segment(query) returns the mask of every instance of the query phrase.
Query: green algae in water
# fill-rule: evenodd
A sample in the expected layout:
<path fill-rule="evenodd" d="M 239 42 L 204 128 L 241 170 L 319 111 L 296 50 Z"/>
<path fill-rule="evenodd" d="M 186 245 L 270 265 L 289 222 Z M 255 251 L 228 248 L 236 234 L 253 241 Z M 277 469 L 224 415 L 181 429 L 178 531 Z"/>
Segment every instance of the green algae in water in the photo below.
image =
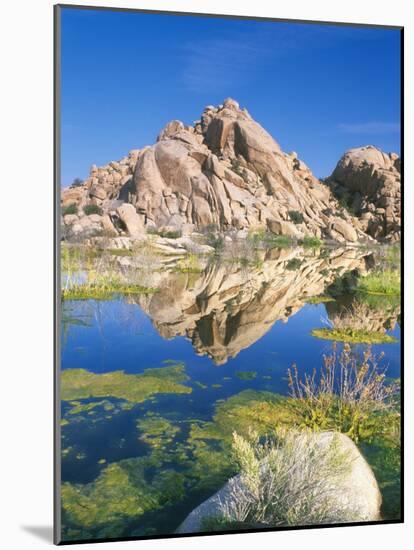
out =
<path fill-rule="evenodd" d="M 257 372 L 255 371 L 236 371 L 236 376 L 241 380 L 249 381 L 255 379 L 257 376 Z"/>
<path fill-rule="evenodd" d="M 398 341 L 395 337 L 381 332 L 374 332 L 349 328 L 339 329 L 324 329 L 315 329 L 311 331 L 312 336 L 322 339 L 331 340 L 338 342 L 352 343 L 379 344 L 394 343 Z"/>
<path fill-rule="evenodd" d="M 64 521 L 70 528 L 70 535 L 77 531 L 87 538 L 103 536 L 109 530 L 113 536 L 118 536 L 124 532 L 126 520 L 139 518 L 146 512 L 153 510 L 183 496 L 183 477 L 178 473 L 170 470 L 166 470 L 150 478 L 147 471 L 151 464 L 147 459 L 126 459 L 117 463 L 111 464 L 104 468 L 98 478 L 92 482 L 84 485 L 66 483 L 62 484 L 62 512 Z"/>
<path fill-rule="evenodd" d="M 151 415 L 137 421 L 137 426 L 141 433 L 139 438 L 146 443 L 155 447 L 159 447 L 171 442 L 180 430 L 180 428 L 176 426 L 171 422 L 165 418 L 153 416 Z"/>
<path fill-rule="evenodd" d="M 84 369 L 68 369 L 63 371 L 61 377 L 61 399 L 66 400 L 73 400 L 97 397 L 113 397 L 136 403 L 142 402 L 158 393 L 165 393 L 188 394 L 192 392 L 192 388 L 181 384 L 180 382 L 187 381 L 188 377 L 185 373 L 183 364 L 166 367 L 147 369 L 141 374 L 132 375 L 126 374 L 122 371 L 117 371 L 101 374 L 96 374 Z"/>

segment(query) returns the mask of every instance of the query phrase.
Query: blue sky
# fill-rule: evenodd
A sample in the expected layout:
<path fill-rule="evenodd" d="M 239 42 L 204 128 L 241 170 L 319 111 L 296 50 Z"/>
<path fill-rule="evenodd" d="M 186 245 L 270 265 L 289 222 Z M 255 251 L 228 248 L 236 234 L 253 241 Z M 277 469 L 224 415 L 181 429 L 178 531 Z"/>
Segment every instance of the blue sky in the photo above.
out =
<path fill-rule="evenodd" d="M 101 165 L 124 156 L 130 150 L 152 144 L 161 129 L 173 118 L 188 124 L 199 118 L 204 107 L 221 103 L 227 97 L 232 97 L 271 133 L 285 151 L 296 151 L 318 177 L 329 175 L 345 149 L 373 143 L 385 151 L 400 152 L 400 35 L 399 30 L 185 16 L 62 8 L 62 80 L 61 84 L 62 184 L 66 186 L 76 177 L 86 178 L 91 164 Z"/>

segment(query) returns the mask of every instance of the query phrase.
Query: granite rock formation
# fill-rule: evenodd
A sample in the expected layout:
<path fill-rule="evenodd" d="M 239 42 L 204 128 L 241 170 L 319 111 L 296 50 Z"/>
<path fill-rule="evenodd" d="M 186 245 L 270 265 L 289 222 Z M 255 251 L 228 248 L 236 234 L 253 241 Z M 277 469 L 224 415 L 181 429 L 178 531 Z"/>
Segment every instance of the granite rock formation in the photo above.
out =
<path fill-rule="evenodd" d="M 106 228 L 121 233 L 130 229 L 116 222 L 120 219 L 119 208 L 128 202 L 135 210 L 134 228 L 191 231 L 215 226 L 219 231 L 267 229 L 274 233 L 300 239 L 310 236 L 341 242 L 371 241 L 393 231 L 398 219 L 396 208 L 388 201 L 391 197 L 389 190 L 390 174 L 397 170 L 398 159 L 378 152 L 378 157 L 383 156 L 382 169 L 378 164 L 374 181 L 383 181 L 384 193 L 375 202 L 375 212 L 370 211 L 372 202 L 361 203 L 362 221 L 340 205 L 329 185 L 321 183 L 295 153 L 286 154 L 271 136 L 234 100 L 228 99 L 218 107 L 209 106 L 204 109 L 200 120 L 190 127 L 175 119 L 163 129 L 154 145 L 131 151 L 125 158 L 102 167 L 92 166 L 90 176 L 80 185 L 62 191 L 62 207 L 75 204 L 81 212 L 85 205 L 92 204 L 98 205 L 106 216 Z M 348 172 L 337 167 L 333 175 L 342 186 L 349 180 L 342 176 Z M 371 197 L 370 176 L 366 173 L 367 182 L 359 192 L 362 197 Z M 379 230 L 373 229 L 382 214 L 386 224 Z"/>
<path fill-rule="evenodd" d="M 340 160 L 332 174 L 327 181 L 336 197 L 347 204 L 359 219 L 363 230 L 375 239 L 394 242 L 400 240 L 401 222 L 401 162 L 397 154 L 393 153 L 388 154 L 371 145 L 353 149 L 346 152 Z"/>

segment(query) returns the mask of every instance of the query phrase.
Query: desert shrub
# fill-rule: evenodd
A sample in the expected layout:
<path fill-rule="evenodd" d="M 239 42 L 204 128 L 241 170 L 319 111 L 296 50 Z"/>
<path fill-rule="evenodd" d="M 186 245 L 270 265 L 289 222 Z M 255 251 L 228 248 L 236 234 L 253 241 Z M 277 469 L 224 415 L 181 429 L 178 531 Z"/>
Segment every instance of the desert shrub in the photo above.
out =
<path fill-rule="evenodd" d="M 247 439 L 234 432 L 233 437 L 233 453 L 241 473 L 240 477 L 230 480 L 230 495 L 220 506 L 221 529 L 225 530 L 227 526 L 244 525 L 265 527 L 295 525 L 308 525 L 352 521 L 355 517 L 355 512 L 339 499 L 335 487 L 349 471 L 350 463 L 344 452 L 340 450 L 337 437 L 333 435 L 331 441 L 326 445 L 321 445 L 319 435 L 310 433 L 292 431 L 284 432 L 278 431 L 276 436 L 261 443 L 257 435 L 252 432 Z"/>
<path fill-rule="evenodd" d="M 232 170 L 241 177 L 242 177 L 244 181 L 248 182 L 248 175 L 246 170 L 245 167 L 243 167 L 238 159 L 233 158 L 231 161 Z"/>
<path fill-rule="evenodd" d="M 387 381 L 385 368 L 380 368 L 378 362 L 382 355 L 378 359 L 373 355 L 370 346 L 365 350 L 361 358 L 351 352 L 350 344 L 344 344 L 342 351 L 338 353 L 336 344 L 334 344 L 332 354 L 323 357 L 323 364 L 318 372 L 315 368 L 312 373 L 300 377 L 296 365 L 288 370 L 288 382 L 292 399 L 291 405 L 302 418 L 302 426 L 313 429 L 331 429 L 344 433 L 356 441 L 363 437 L 367 438 L 381 430 L 391 421 L 398 420 L 397 399 L 400 389 L 399 381 Z"/>
<path fill-rule="evenodd" d="M 298 269 L 299 269 L 303 262 L 303 261 L 298 258 L 293 258 L 289 260 L 286 265 L 286 269 L 290 271 L 294 271 Z"/>
<path fill-rule="evenodd" d="M 207 233 L 207 244 L 215 249 L 216 252 L 220 252 L 223 250 L 224 246 L 224 240 L 222 236 L 213 233 L 209 233 L 208 235 Z"/>
<path fill-rule="evenodd" d="M 71 204 L 63 208 L 62 209 L 62 215 L 64 216 L 69 214 L 73 215 L 78 213 L 78 208 L 76 204 L 74 203 Z"/>
<path fill-rule="evenodd" d="M 79 187 L 83 185 L 83 181 L 79 178 L 75 178 L 70 186 L 70 187 L 74 188 Z"/>
<path fill-rule="evenodd" d="M 170 230 L 166 231 L 162 231 L 158 234 L 162 237 L 172 239 L 177 239 L 181 237 L 182 235 L 181 230 Z"/>
<path fill-rule="evenodd" d="M 288 213 L 290 218 L 292 222 L 296 224 L 300 224 L 304 222 L 304 218 L 302 213 L 298 211 L 290 210 Z"/>
<path fill-rule="evenodd" d="M 322 210 L 322 214 L 324 214 L 326 216 L 331 217 L 334 213 L 332 209 L 333 208 L 326 207 L 328 208 L 326 208 Z"/>
<path fill-rule="evenodd" d="M 86 215 L 90 215 L 95 214 L 102 215 L 102 210 L 98 205 L 94 204 L 89 204 L 85 206 L 84 206 L 83 210 Z"/>

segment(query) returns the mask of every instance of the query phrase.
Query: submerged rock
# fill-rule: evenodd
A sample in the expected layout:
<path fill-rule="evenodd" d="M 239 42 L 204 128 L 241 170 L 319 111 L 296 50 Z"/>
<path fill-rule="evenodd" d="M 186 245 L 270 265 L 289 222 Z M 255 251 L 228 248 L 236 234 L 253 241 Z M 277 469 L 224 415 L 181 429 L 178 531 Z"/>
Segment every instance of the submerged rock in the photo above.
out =
<path fill-rule="evenodd" d="M 343 475 L 332 480 L 332 490 L 331 502 L 337 516 L 343 514 L 337 521 L 350 522 L 349 513 L 352 512 L 352 521 L 374 521 L 380 519 L 380 510 L 382 499 L 376 479 L 370 467 L 354 443 L 347 435 L 331 432 L 324 432 L 312 435 L 318 440 L 317 444 L 322 450 L 335 443 L 335 452 L 344 457 L 348 463 Z M 177 529 L 175 533 L 194 533 L 204 531 L 203 522 L 208 519 L 223 517 L 223 508 L 230 504 L 236 489 L 239 488 L 243 489 L 245 482 L 242 475 L 238 475 L 227 482 L 221 489 L 191 512 Z M 331 510 L 326 510 L 328 518 Z"/>

